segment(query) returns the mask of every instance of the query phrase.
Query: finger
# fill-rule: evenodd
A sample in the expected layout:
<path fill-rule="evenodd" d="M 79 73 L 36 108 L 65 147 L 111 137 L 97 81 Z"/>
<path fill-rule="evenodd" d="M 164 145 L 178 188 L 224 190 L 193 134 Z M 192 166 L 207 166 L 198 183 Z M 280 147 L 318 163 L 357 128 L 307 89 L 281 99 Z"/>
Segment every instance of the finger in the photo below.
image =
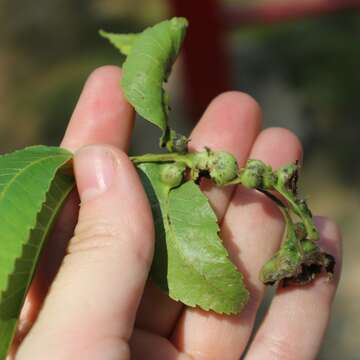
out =
<path fill-rule="evenodd" d="M 154 234 L 151 212 L 148 201 L 135 169 L 126 155 L 114 148 L 99 145 L 82 148 L 75 156 L 74 164 L 78 189 L 82 203 L 80 208 L 79 221 L 75 231 L 75 235 L 70 242 L 67 254 L 36 322 L 19 351 L 19 360 L 23 354 L 28 359 L 71 358 L 76 354 L 77 359 L 95 360 L 99 359 L 128 358 L 129 350 L 127 346 L 132 330 L 136 312 L 152 260 Z"/>
<path fill-rule="evenodd" d="M 261 111 L 259 106 L 253 98 L 246 94 L 234 91 L 222 94 L 214 100 L 205 113 L 202 119 L 196 127 L 191 135 L 191 151 L 202 151 L 207 147 L 214 150 L 224 150 L 229 152 L 235 156 L 240 167 L 244 165 L 247 159 L 254 142 L 261 128 Z M 219 219 L 221 221 L 229 204 L 234 188 L 234 186 L 222 187 L 213 186 L 211 181 L 205 181 L 202 187 Z"/>
<path fill-rule="evenodd" d="M 122 71 L 116 66 L 104 66 L 94 71 L 87 80 L 64 137 L 61 146 L 73 151 L 85 145 L 93 143 L 105 143 L 126 149 L 133 124 L 133 110 L 126 100 L 119 86 Z M 44 249 L 38 268 L 27 297 L 25 310 L 20 317 L 20 325 L 17 337 L 17 343 L 21 340 L 33 323 L 37 315 L 40 306 L 56 273 L 64 255 L 67 243 L 72 235 L 77 218 L 79 200 L 76 192 L 73 192 L 60 215 L 49 240 Z"/>
<path fill-rule="evenodd" d="M 213 100 L 190 136 L 191 140 L 190 145 L 192 151 L 202 151 L 206 145 L 212 149 L 229 151 L 236 157 L 240 166 L 242 166 L 246 160 L 253 143 L 261 127 L 261 113 L 260 108 L 254 99 L 247 95 L 239 92 L 226 92 Z M 150 283 L 140 307 L 137 319 L 137 327 L 165 336 L 168 336 L 171 332 L 182 308 L 182 305 L 172 300 L 160 290 Z M 214 187 L 207 183 L 203 188 L 218 216 L 220 220 L 223 216 L 228 205 L 232 193 L 233 187 L 220 188 Z"/>
<path fill-rule="evenodd" d="M 238 316 L 221 316 L 211 312 L 205 312 L 199 309 L 190 309 L 186 310 L 174 334 L 173 340 L 180 350 L 192 355 L 196 359 L 239 359 L 245 347 L 252 329 L 256 312 L 263 295 L 264 287 L 258 279 L 260 269 L 264 262 L 274 253 L 280 242 L 283 232 L 283 222 L 280 214 L 271 201 L 256 192 L 239 187 L 233 197 L 223 220 L 221 233 L 224 243 L 230 254 L 230 258 L 244 275 L 246 284 L 250 292 L 250 301 Z M 264 130 L 256 140 L 250 154 L 250 158 L 261 159 L 275 168 L 285 163 L 293 162 L 301 157 L 301 146 L 297 138 L 289 131 L 277 128 Z"/>
<path fill-rule="evenodd" d="M 336 257 L 336 273 L 333 281 L 329 281 L 324 277 L 317 278 L 311 285 L 300 287 L 294 287 L 278 290 L 272 302 L 268 312 L 250 348 L 246 359 L 290 359 L 295 358 L 299 360 L 315 359 L 319 350 L 330 316 L 331 306 L 339 278 L 341 263 L 341 236 L 338 227 L 329 219 L 317 217 L 316 223 L 321 235 L 320 245 L 323 249 Z"/>
<path fill-rule="evenodd" d="M 137 329 L 135 329 L 130 341 L 131 355 L 131 359 L 134 360 L 191 360 L 191 358 L 187 355 L 179 352 L 169 340 L 161 336 L 148 332 Z"/>
<path fill-rule="evenodd" d="M 121 74 L 121 69 L 115 66 L 103 66 L 94 71 L 90 76 L 86 83 L 70 121 L 62 141 L 61 146 L 70 150 L 75 151 L 84 145 L 93 144 L 108 144 L 126 150 L 129 144 L 130 137 L 133 126 L 133 120 L 134 114 L 133 109 L 126 99 L 120 86 Z"/>

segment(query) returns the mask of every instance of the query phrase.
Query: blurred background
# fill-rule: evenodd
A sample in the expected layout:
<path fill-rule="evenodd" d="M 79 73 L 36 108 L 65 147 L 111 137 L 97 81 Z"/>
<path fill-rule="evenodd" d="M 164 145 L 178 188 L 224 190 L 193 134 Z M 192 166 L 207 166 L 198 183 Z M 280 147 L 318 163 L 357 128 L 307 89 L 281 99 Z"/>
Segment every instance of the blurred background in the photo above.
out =
<path fill-rule="evenodd" d="M 93 69 L 101 65 L 119 63 L 118 53 L 97 35 L 98 28 L 116 32 L 135 32 L 162 19 L 175 15 L 184 15 L 190 19 L 191 24 L 185 47 L 169 82 L 173 121 L 177 123 L 176 128 L 188 133 L 211 98 L 223 91 L 233 89 L 249 92 L 263 108 L 265 126 L 284 126 L 291 129 L 302 139 L 305 149 L 304 172 L 301 179 L 303 191 L 315 213 L 325 214 L 337 220 L 342 226 L 344 237 L 344 266 L 342 279 L 335 302 L 333 315 L 319 359 L 359 359 L 360 307 L 360 240 L 360 206 L 359 197 L 360 175 L 360 108 L 359 103 L 360 65 L 360 0 L 199 0 L 195 1 L 171 0 L 39 0 L 35 2 L 15 0 L 0 0 L 0 151 L 4 152 L 32 144 L 58 145 L 86 78 Z M 138 121 L 131 151 L 138 153 L 152 150 L 158 132 Z"/>

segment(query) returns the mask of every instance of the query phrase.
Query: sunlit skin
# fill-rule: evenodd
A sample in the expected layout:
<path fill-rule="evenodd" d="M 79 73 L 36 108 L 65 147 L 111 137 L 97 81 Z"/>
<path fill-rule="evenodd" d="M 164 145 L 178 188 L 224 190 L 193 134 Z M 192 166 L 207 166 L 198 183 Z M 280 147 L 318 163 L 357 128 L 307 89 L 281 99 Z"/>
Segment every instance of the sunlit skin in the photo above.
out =
<path fill-rule="evenodd" d="M 14 355 L 19 348 L 16 359 L 54 359 L 144 359 L 170 360 L 175 359 L 239 359 L 248 343 L 258 308 L 264 296 L 264 286 L 259 279 L 259 270 L 280 246 L 284 228 L 283 218 L 276 205 L 262 194 L 243 187 L 215 187 L 209 183 L 204 184 L 203 189 L 218 216 L 222 238 L 232 260 L 243 274 L 250 293 L 250 300 L 241 314 L 234 316 L 223 316 L 197 309 L 189 309 L 171 300 L 147 280 L 154 246 L 154 231 L 150 208 L 138 176 L 126 153 L 133 126 L 134 113 L 119 88 L 121 70 L 113 65 L 96 69 L 86 83 L 68 126 L 61 145 L 75 153 L 74 161 L 77 186 L 81 199 L 79 219 L 74 238 L 72 236 L 77 217 L 79 199 L 74 191 L 65 207 L 45 250 L 22 312 L 19 331 L 12 350 Z M 314 217 L 320 233 L 320 246 L 336 258 L 335 277 L 330 283 L 326 277 L 319 277 L 311 284 L 304 287 L 292 287 L 278 290 L 266 315 L 249 348 L 246 359 L 314 359 L 318 353 L 329 319 L 332 301 L 338 282 L 341 264 L 340 234 L 337 225 L 323 217 Z M 235 155 L 240 166 L 244 166 L 248 158 L 260 159 L 275 169 L 302 158 L 302 147 L 297 137 L 287 129 L 277 128 L 261 130 L 261 112 L 258 104 L 248 95 L 238 92 L 227 92 L 213 100 L 191 134 L 190 150 L 202 151 L 206 145 L 215 150 L 225 150 Z M 110 158 L 111 167 L 105 167 Z"/>

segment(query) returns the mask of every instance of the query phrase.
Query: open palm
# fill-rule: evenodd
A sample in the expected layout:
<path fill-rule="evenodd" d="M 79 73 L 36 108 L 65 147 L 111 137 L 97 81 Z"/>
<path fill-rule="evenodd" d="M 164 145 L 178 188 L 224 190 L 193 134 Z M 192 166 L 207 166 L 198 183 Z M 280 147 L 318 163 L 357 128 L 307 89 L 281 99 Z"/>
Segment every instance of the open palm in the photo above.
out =
<path fill-rule="evenodd" d="M 320 232 L 322 247 L 337 258 L 335 281 L 329 282 L 321 276 L 311 285 L 278 290 L 264 319 L 245 356 L 244 351 L 249 341 L 257 311 L 264 295 L 264 286 L 258 278 L 260 268 L 278 248 L 282 238 L 284 226 L 281 215 L 271 201 L 255 191 L 237 187 L 217 188 L 206 182 L 202 187 L 217 215 L 221 226 L 221 236 L 232 260 L 243 274 L 250 293 L 250 301 L 240 315 L 226 316 L 186 307 L 170 299 L 147 279 L 153 250 L 154 234 L 149 206 L 134 169 L 122 151 L 126 151 L 133 125 L 133 110 L 124 98 L 119 87 L 121 72 L 117 67 L 107 66 L 96 70 L 87 81 L 63 139 L 62 146 L 74 151 L 91 144 L 107 144 L 108 146 L 91 146 L 81 150 L 75 155 L 75 172 L 82 203 L 78 228 L 70 243 L 76 221 L 79 199 L 74 191 L 63 211 L 46 248 L 26 301 L 13 350 L 13 355 L 21 343 L 16 359 L 78 359 L 155 359 L 159 360 L 188 359 L 240 359 L 243 355 L 247 359 L 313 359 L 317 354 L 329 319 L 331 304 L 338 280 L 340 265 L 340 234 L 334 223 L 322 217 L 315 218 Z M 203 150 L 204 146 L 230 152 L 236 156 L 240 167 L 250 158 L 260 159 L 276 168 L 302 158 L 302 147 L 297 137 L 288 130 L 277 128 L 261 130 L 261 112 L 256 102 L 250 96 L 237 92 L 227 92 L 213 100 L 192 133 L 190 149 Z M 111 195 L 102 194 L 107 200 L 95 198 L 94 191 L 89 192 L 91 176 L 87 176 L 98 164 L 96 159 L 90 160 L 101 148 L 112 154 L 121 172 L 119 184 Z"/>

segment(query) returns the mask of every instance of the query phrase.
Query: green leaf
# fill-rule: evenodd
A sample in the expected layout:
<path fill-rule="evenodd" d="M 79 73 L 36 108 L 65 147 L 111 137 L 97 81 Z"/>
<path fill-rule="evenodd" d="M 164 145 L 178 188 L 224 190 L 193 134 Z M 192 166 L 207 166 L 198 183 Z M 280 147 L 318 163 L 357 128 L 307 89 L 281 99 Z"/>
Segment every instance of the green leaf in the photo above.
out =
<path fill-rule="evenodd" d="M 126 34 L 120 34 L 110 33 L 103 30 L 99 30 L 99 34 L 103 37 L 109 40 L 122 54 L 127 56 L 130 54 L 132 46 L 135 40 L 138 36 L 138 34 L 132 34 L 134 33 Z"/>
<path fill-rule="evenodd" d="M 156 230 L 156 236 L 155 253 L 151 273 L 152 279 L 174 299 L 180 301 L 189 306 L 198 306 L 205 310 L 212 310 L 219 313 L 231 314 L 238 313 L 247 302 L 249 295 L 244 285 L 242 274 L 236 268 L 229 259 L 228 255 L 218 235 L 219 231 L 216 216 L 210 206 L 206 197 L 192 180 L 187 182 L 172 190 L 160 181 L 160 173 L 161 167 L 166 165 L 151 163 L 144 163 L 139 165 L 141 179 L 148 195 L 152 207 Z"/>
<path fill-rule="evenodd" d="M 41 146 L 33 146 L 8 154 L 0 156 L 0 228 L 1 232 L 0 251 L 0 360 L 5 358 L 14 335 L 19 314 L 32 279 L 42 246 L 64 201 L 74 185 L 70 161 L 72 157 L 71 153 L 61 148 Z"/>
<path fill-rule="evenodd" d="M 177 56 L 183 40 L 188 23 L 185 18 L 173 18 L 170 20 L 166 20 L 146 29 L 142 33 L 136 34 L 133 38 L 126 34 L 124 38 L 118 37 L 114 34 L 109 35 L 102 33 L 123 53 L 129 53 L 123 65 L 123 73 L 121 84 L 127 99 L 134 107 L 137 113 L 147 120 L 160 128 L 163 132 L 164 137 L 163 141 L 164 145 L 168 139 L 166 138 L 169 134 L 167 119 L 168 108 L 166 95 L 163 88 L 163 82 L 166 82 L 172 66 Z"/>

